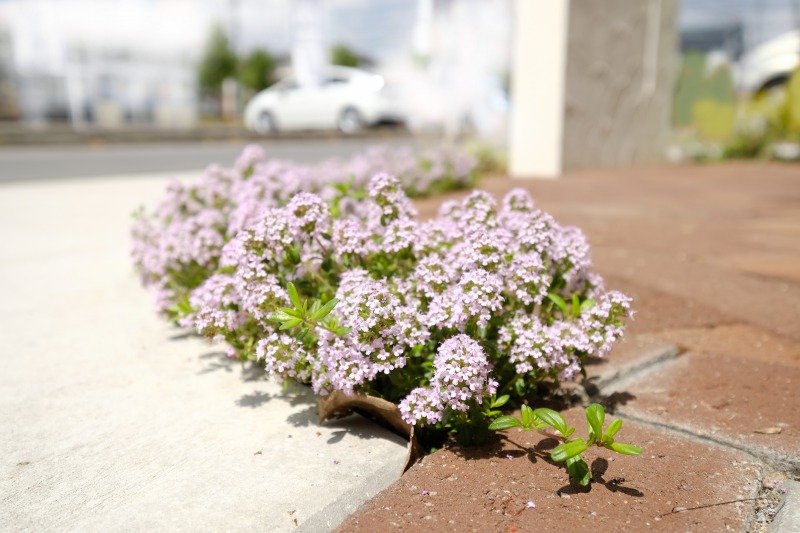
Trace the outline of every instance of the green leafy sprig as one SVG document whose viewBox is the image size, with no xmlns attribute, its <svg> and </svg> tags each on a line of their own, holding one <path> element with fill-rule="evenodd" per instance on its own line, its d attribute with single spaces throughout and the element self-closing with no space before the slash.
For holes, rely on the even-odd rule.
<svg viewBox="0 0 800 533">
<path fill-rule="evenodd" d="M 571 438 L 576 428 L 568 426 L 565 419 L 559 412 L 545 408 L 533 409 L 526 405 L 521 406 L 521 418 L 508 415 L 499 417 L 489 425 L 489 430 L 502 430 L 521 426 L 525 431 L 542 430 L 549 426 L 558 431 L 564 442 L 551 451 L 551 459 L 556 462 L 565 462 L 570 476 L 582 486 L 587 486 L 591 480 L 591 474 L 588 466 L 581 454 L 591 446 L 596 445 L 624 455 L 642 455 L 642 450 L 634 445 L 615 442 L 614 438 L 622 426 L 622 419 L 615 419 L 604 432 L 605 409 L 599 404 L 594 403 L 586 408 L 586 415 L 588 434 L 587 440 L 581 437 Z"/>
<path fill-rule="evenodd" d="M 339 326 L 338 319 L 330 314 L 340 300 L 333 298 L 324 303 L 319 299 L 314 299 L 309 307 L 307 299 L 301 299 L 295 285 L 289 281 L 287 289 L 293 308 L 281 307 L 271 314 L 271 319 L 281 323 L 279 330 L 297 329 L 295 336 L 300 340 L 309 335 L 314 328 L 321 328 L 329 331 L 337 335 L 344 335 L 349 332 L 349 328 Z"/>
</svg>

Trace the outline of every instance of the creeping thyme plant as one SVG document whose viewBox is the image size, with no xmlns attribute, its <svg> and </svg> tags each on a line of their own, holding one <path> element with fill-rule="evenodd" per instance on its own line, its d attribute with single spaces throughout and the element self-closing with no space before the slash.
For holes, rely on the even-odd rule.
<svg viewBox="0 0 800 533">
<path fill-rule="evenodd" d="M 419 222 L 406 190 L 416 195 L 469 184 L 475 161 L 457 151 L 439 151 L 420 156 L 386 150 L 372 152 L 349 161 L 306 167 L 265 159 L 259 148 L 248 147 L 231 171 L 212 166 L 196 186 L 171 185 L 165 201 L 152 214 L 140 213 L 133 229 L 133 259 L 146 285 L 154 289 L 158 309 L 181 324 L 225 345 L 229 357 L 257 363 L 273 376 L 310 385 L 317 394 L 343 393 L 372 395 L 397 403 L 403 419 L 423 434 L 454 432 L 464 443 L 483 441 L 498 410 L 510 397 L 527 397 L 544 380 L 571 380 L 581 374 L 587 357 L 603 357 L 623 334 L 623 319 L 630 314 L 630 298 L 618 292 L 605 290 L 602 278 L 590 270 L 589 245 L 579 228 L 559 225 L 550 215 L 537 209 L 527 192 L 515 188 L 499 203 L 487 192 L 474 191 L 462 201 L 447 201 L 434 219 Z"/>
</svg>

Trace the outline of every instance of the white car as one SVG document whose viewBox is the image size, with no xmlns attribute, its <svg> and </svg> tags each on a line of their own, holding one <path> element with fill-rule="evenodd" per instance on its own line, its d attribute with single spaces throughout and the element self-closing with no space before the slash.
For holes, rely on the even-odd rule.
<svg viewBox="0 0 800 533">
<path fill-rule="evenodd" d="M 779 36 L 757 46 L 743 56 L 738 69 L 738 84 L 740 89 L 748 93 L 754 93 L 767 90 L 785 84 L 794 69 L 800 66 L 800 31 L 793 31 Z"/>
<path fill-rule="evenodd" d="M 244 121 L 247 128 L 262 134 L 272 133 L 281 130 L 337 129 L 346 134 L 356 133 L 365 127 L 384 121 L 400 122 L 403 118 L 385 92 L 383 77 L 357 69 L 345 67 L 328 67 L 321 84 L 314 86 L 301 86 L 292 78 L 285 79 L 259 93 L 247 104 L 244 114 Z"/>
</svg>

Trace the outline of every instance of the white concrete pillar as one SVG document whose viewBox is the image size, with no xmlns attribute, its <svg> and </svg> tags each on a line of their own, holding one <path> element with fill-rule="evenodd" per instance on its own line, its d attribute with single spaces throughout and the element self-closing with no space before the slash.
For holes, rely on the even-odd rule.
<svg viewBox="0 0 800 533">
<path fill-rule="evenodd" d="M 567 171 L 657 162 L 663 158 L 664 142 L 668 135 L 677 51 L 677 0 L 515 0 L 512 79 L 512 101 L 509 138 L 509 174 L 514 177 L 556 177 Z"/>
<path fill-rule="evenodd" d="M 291 56 L 295 79 L 302 86 L 317 86 L 323 82 L 325 68 L 329 63 L 329 56 L 324 35 L 324 6 L 322 0 L 295 0 L 292 4 L 293 11 L 292 42 Z"/>
<path fill-rule="evenodd" d="M 562 142 L 564 123 L 565 78 L 567 58 L 567 43 L 570 0 L 515 0 L 513 57 L 512 62 L 512 115 L 510 121 L 509 150 L 509 172 L 512 177 L 558 177 L 563 171 Z"/>
</svg>

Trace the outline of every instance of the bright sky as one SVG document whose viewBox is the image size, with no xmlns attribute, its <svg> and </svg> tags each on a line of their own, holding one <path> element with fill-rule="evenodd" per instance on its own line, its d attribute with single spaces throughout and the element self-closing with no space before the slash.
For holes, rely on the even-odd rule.
<svg viewBox="0 0 800 533">
<path fill-rule="evenodd" d="M 742 21 L 744 23 L 746 44 L 752 46 L 776 36 L 800 27 L 800 0 L 682 0 L 680 23 L 682 27 L 698 27 L 718 25 L 722 23 Z"/>
<path fill-rule="evenodd" d="M 247 50 L 257 46 L 265 46 L 278 53 L 287 53 L 290 43 L 290 0 L 0 0 L 0 24 L 4 19 L 12 30 L 18 67 L 22 69 L 59 69 L 65 62 L 65 43 L 84 43 L 94 46 L 133 49 L 145 53 L 193 59 L 201 52 L 211 24 L 216 20 L 230 28 L 232 12 L 237 13 L 234 25 L 238 50 Z M 416 13 L 416 2 L 412 0 L 319 0 L 324 7 L 327 23 L 325 39 L 329 42 L 343 42 L 372 57 L 381 58 L 408 51 Z M 696 26 L 740 19 L 745 21 L 748 43 L 754 43 L 792 29 L 799 20 L 800 14 L 793 11 L 793 5 L 800 9 L 800 0 L 682 0 L 681 26 Z"/>
<path fill-rule="evenodd" d="M 94 47 L 130 49 L 145 53 L 194 59 L 200 54 L 212 24 L 216 22 L 235 31 L 237 48 L 244 51 L 263 45 L 278 53 L 287 53 L 290 45 L 291 0 L 0 0 L 0 24 L 5 20 L 14 35 L 14 51 L 19 68 L 50 69 L 64 63 L 66 43 L 81 43 Z M 378 58 L 407 48 L 416 13 L 414 0 L 382 0 L 378 3 L 367 0 L 321 0 L 328 23 L 325 38 L 328 42 L 343 42 Z"/>
</svg>

